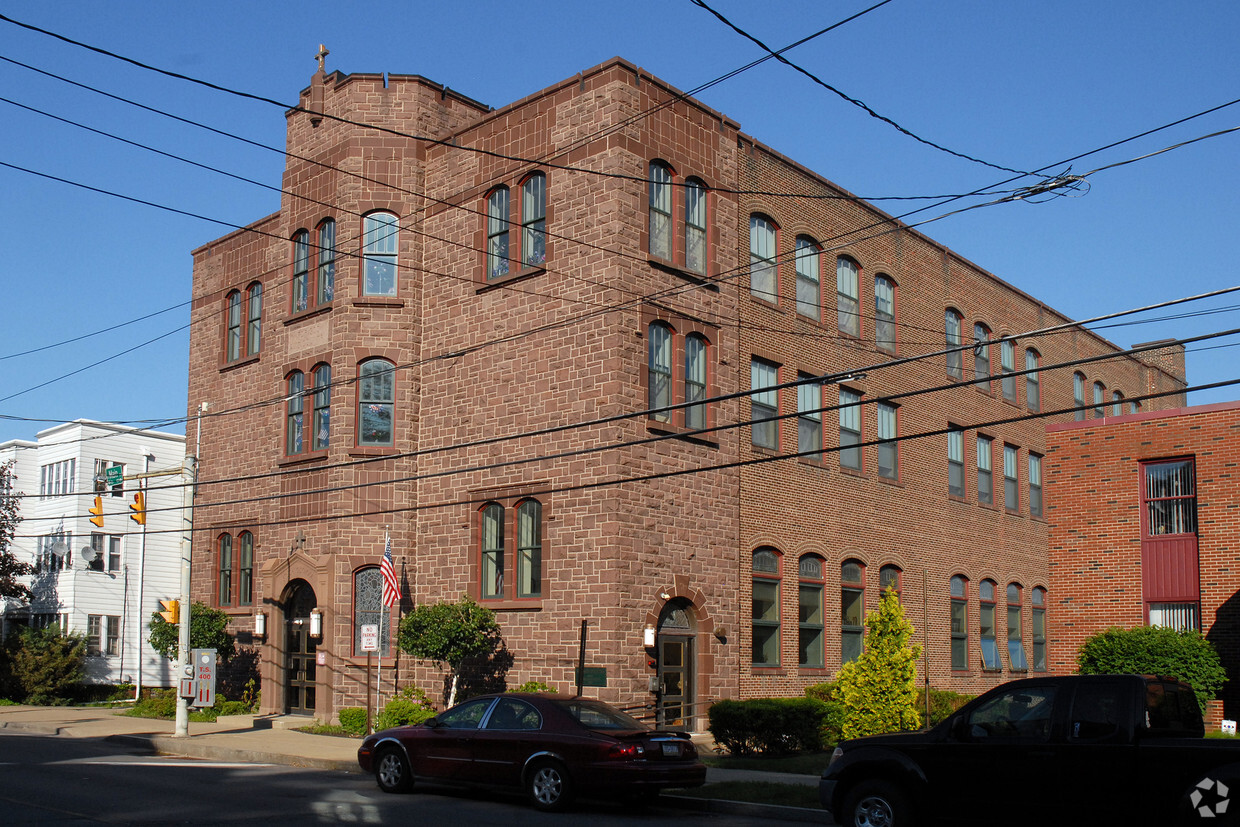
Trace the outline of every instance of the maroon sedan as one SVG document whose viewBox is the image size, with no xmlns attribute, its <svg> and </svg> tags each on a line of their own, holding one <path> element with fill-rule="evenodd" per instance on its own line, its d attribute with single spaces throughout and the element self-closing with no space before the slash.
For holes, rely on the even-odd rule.
<svg viewBox="0 0 1240 827">
<path fill-rule="evenodd" d="M 388 729 L 368 736 L 357 751 L 361 770 L 374 773 L 379 787 L 386 792 L 408 792 L 416 779 L 469 786 L 523 790 L 536 809 L 561 810 L 578 792 L 589 796 L 654 798 L 664 788 L 696 787 L 704 784 L 706 771 L 689 736 L 681 732 L 655 731 L 626 714 L 598 700 L 542 694 L 512 693 L 474 697 L 418 725 Z"/>
</svg>

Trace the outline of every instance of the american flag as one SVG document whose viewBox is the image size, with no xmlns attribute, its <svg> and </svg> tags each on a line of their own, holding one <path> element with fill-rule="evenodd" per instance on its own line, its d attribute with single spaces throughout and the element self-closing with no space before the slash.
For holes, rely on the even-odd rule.
<svg viewBox="0 0 1240 827">
<path fill-rule="evenodd" d="M 398 603 L 401 598 L 401 594 L 391 555 L 391 544 L 390 535 L 386 538 L 384 555 L 380 567 L 383 583 L 383 589 L 382 598 L 384 606 L 389 607 Z"/>
</svg>

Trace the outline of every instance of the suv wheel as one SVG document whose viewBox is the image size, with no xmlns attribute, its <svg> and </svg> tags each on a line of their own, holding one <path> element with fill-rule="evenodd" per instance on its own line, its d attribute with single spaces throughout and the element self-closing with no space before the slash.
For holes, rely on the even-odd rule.
<svg viewBox="0 0 1240 827">
<path fill-rule="evenodd" d="M 908 798 L 898 786 L 884 779 L 860 782 L 849 792 L 844 801 L 841 824 L 847 827 L 905 827 L 913 822 L 912 808 Z"/>
</svg>

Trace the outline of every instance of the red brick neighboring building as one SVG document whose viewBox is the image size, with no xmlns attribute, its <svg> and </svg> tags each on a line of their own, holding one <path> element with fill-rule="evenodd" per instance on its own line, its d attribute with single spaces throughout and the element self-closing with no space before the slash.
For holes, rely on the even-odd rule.
<svg viewBox="0 0 1240 827">
<path fill-rule="evenodd" d="M 1223 691 L 1224 716 L 1235 720 L 1240 711 L 1240 568 L 1236 567 L 1240 549 L 1240 401 L 1172 410 L 1152 411 L 1094 421 L 1051 424 L 1047 430 L 1047 489 L 1051 596 L 1048 623 L 1052 671 L 1074 672 L 1076 651 L 1088 636 L 1113 626 L 1126 628 L 1149 624 L 1198 629 L 1216 646 L 1232 679 Z"/>
<path fill-rule="evenodd" d="M 536 680 L 571 690 L 582 619 L 588 621 L 588 665 L 604 668 L 606 685 L 589 691 L 625 705 L 657 703 L 664 719 L 695 727 L 711 699 L 794 693 L 830 677 L 860 643 L 860 620 L 887 584 L 897 587 L 921 636 L 933 685 L 973 693 L 1044 661 L 1045 643 L 1035 637 L 1049 589 L 1041 483 L 1046 413 L 1114 401 L 1184 388 L 1183 350 L 1171 345 L 1137 357 L 1082 329 L 1024 337 L 1068 319 L 747 135 L 732 121 L 618 58 L 495 111 L 418 76 L 318 74 L 288 118 L 288 160 L 280 211 L 195 251 L 189 407 L 212 403 L 202 424 L 201 489 L 195 515 L 195 594 L 232 613 L 243 631 L 262 613 L 268 630 L 253 639 L 261 654 L 264 709 L 327 716 L 366 701 L 362 625 L 397 620 L 379 604 L 377 565 L 388 535 L 408 606 L 467 594 L 497 610 L 507 649 L 507 684 Z M 436 673 L 386 654 L 384 673 L 436 692 Z M 312 613 L 323 620 L 322 635 L 309 635 Z"/>
</svg>

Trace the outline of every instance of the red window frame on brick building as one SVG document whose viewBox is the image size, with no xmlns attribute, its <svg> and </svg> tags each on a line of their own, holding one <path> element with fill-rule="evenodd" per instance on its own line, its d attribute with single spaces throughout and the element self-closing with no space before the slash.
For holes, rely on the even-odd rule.
<svg viewBox="0 0 1240 827">
<path fill-rule="evenodd" d="M 714 356 L 711 339 L 705 326 L 682 317 L 658 318 L 648 308 L 643 314 L 648 342 L 646 367 L 644 373 L 650 424 L 660 430 L 685 431 L 709 430 L 713 425 L 713 407 L 709 402 L 714 372 L 711 361 Z M 703 433 L 697 438 L 713 440 L 713 434 Z M 668 410 L 656 409 L 678 406 Z"/>
<path fill-rule="evenodd" d="M 1197 503 L 1195 483 L 1195 460 L 1191 457 L 1141 462 L 1141 509 L 1143 611 L 1147 623 L 1180 629 L 1200 629 L 1200 585 L 1197 524 Z"/>
<path fill-rule="evenodd" d="M 500 497 L 492 498 L 477 509 L 474 524 L 474 538 L 476 575 L 471 578 L 470 592 L 475 599 L 490 604 L 528 605 L 545 597 L 546 545 L 546 515 L 545 500 L 516 493 Z"/>
</svg>

